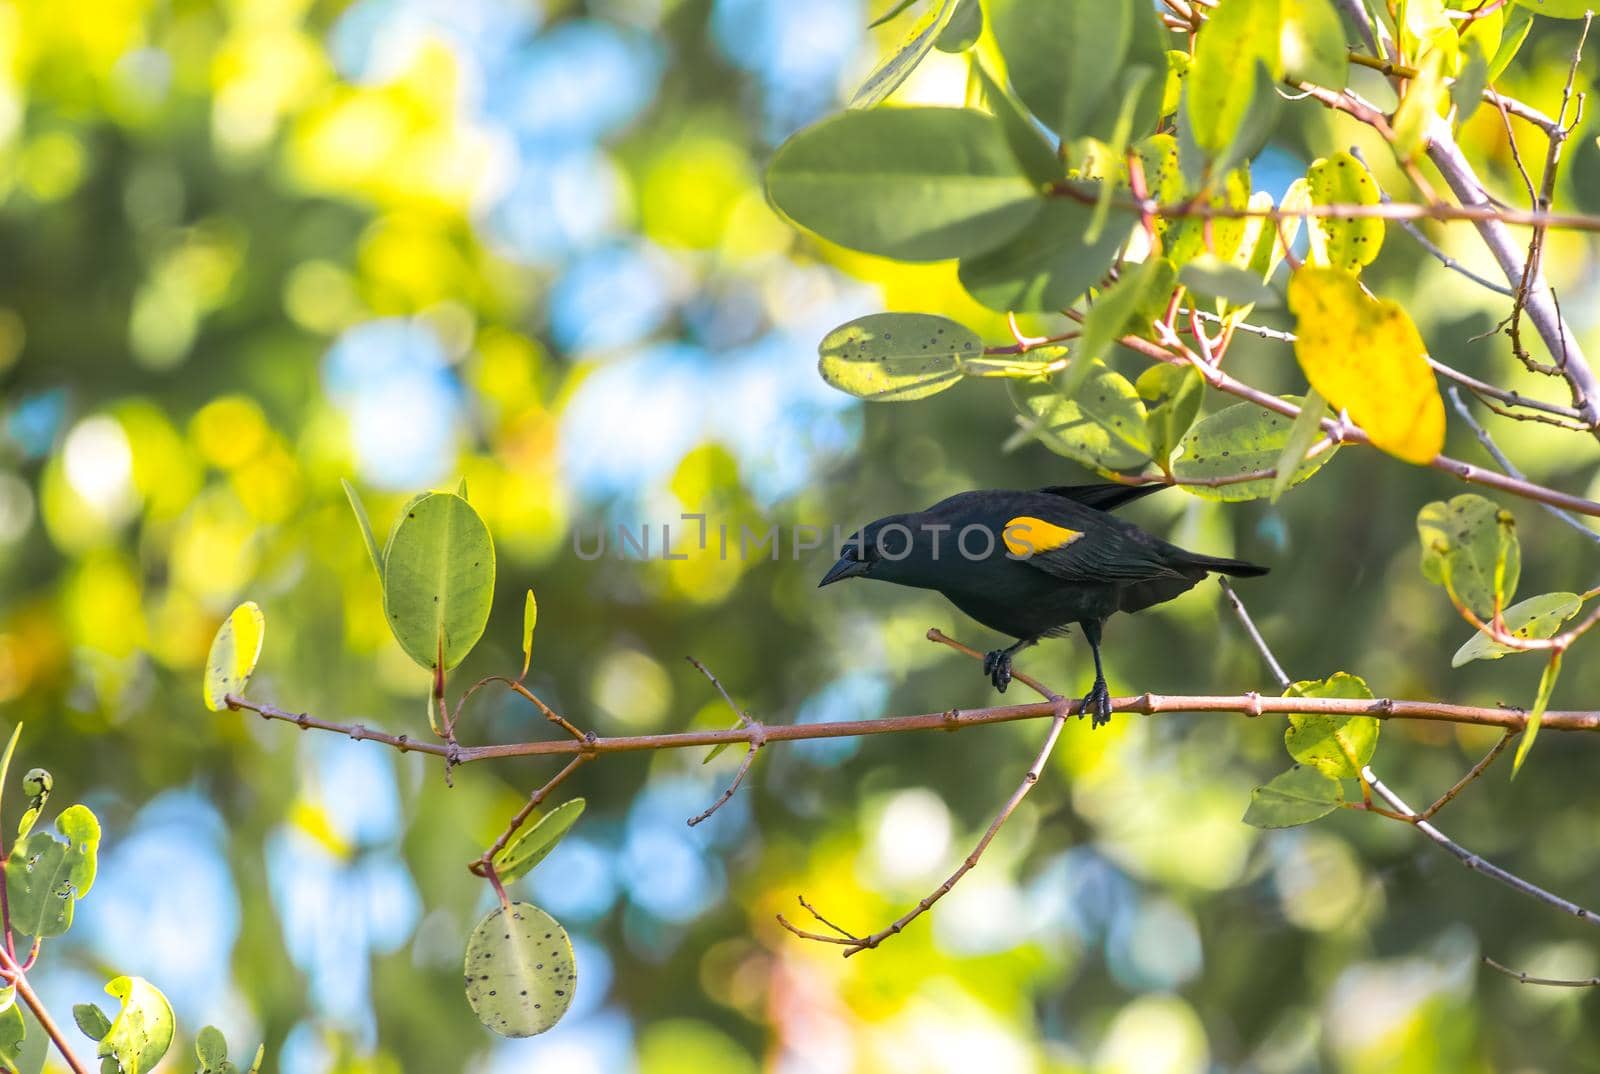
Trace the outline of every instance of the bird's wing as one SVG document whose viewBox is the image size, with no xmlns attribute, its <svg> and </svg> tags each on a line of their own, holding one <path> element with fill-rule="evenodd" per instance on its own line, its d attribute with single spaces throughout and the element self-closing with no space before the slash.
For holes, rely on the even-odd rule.
<svg viewBox="0 0 1600 1074">
<path fill-rule="evenodd" d="M 1083 520 L 1067 518 L 1056 512 L 1047 512 L 1055 516 L 1054 520 L 1022 513 L 1007 520 L 1002 536 L 1008 552 L 1035 569 L 1068 582 L 1110 584 L 1185 576 L 1166 560 L 1163 543 L 1128 525 L 1087 517 Z M 1070 525 L 1077 520 L 1082 529 Z"/>
<path fill-rule="evenodd" d="M 1168 487 L 1167 485 L 1155 483 L 1140 485 L 1130 485 L 1111 483 L 1050 486 L 1036 490 L 1040 493 L 1063 498 L 1100 511 L 1109 512 Z"/>
</svg>

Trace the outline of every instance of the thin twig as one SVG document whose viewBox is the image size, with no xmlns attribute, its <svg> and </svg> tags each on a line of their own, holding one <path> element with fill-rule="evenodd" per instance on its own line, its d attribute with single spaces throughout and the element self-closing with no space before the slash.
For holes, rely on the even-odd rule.
<svg viewBox="0 0 1600 1074">
<path fill-rule="evenodd" d="M 1482 961 L 1493 969 L 1524 984 L 1559 987 L 1580 988 L 1600 987 L 1600 976 L 1581 979 L 1570 979 L 1535 977 L 1523 971 L 1513 969 L 1488 956 L 1482 956 Z"/>
<path fill-rule="evenodd" d="M 694 827 L 705 821 L 733 797 L 750 769 L 758 752 L 765 743 L 764 726 L 752 718 L 734 702 L 731 696 L 714 674 L 699 661 L 691 656 L 685 658 L 710 681 L 736 716 L 740 726 L 752 732 L 746 754 L 733 779 L 721 795 L 707 809 L 686 821 L 689 827 Z"/>
<path fill-rule="evenodd" d="M 506 828 L 493 844 L 468 866 L 469 870 L 481 876 L 490 876 L 494 869 L 492 860 L 507 844 L 511 838 L 533 812 L 555 788 L 568 778 L 579 767 L 593 758 L 593 753 L 577 753 L 555 776 L 531 794 L 528 800 L 510 820 Z M 492 882 L 499 888 L 497 876 Z"/>
<path fill-rule="evenodd" d="M 955 870 L 932 892 L 919 901 L 913 908 L 884 928 L 867 936 L 857 937 L 834 925 L 801 900 L 814 917 L 839 933 L 838 938 L 798 929 L 780 914 L 777 919 L 784 928 L 802 938 L 847 947 L 843 957 L 850 957 L 864 950 L 874 949 L 887 939 L 900 933 L 908 925 L 930 909 L 960 881 L 963 876 L 977 865 L 989 845 L 1026 795 L 1038 781 L 1065 724 L 1070 708 L 1065 699 L 1029 678 L 1014 673 L 1013 677 L 1039 692 L 1053 707 L 1053 717 L 1045 738 L 1032 764 L 973 849 Z M 929 640 L 949 645 L 981 661 L 983 655 L 956 643 L 937 630 L 929 630 Z"/>
<path fill-rule="evenodd" d="M 1547 132 L 1555 125 L 1555 121 L 1538 110 L 1515 99 L 1503 96 L 1491 88 L 1485 88 L 1480 95 L 1482 100 Z M 1418 74 L 1416 68 L 1352 51 L 1348 54 L 1350 62 L 1375 70 L 1393 78 L 1414 79 Z"/>
<path fill-rule="evenodd" d="M 1511 477 L 1523 479 L 1521 472 L 1500 449 L 1486 429 L 1476 420 L 1457 389 L 1453 386 L 1447 389 L 1454 409 L 1473 432 L 1479 442 L 1501 468 Z M 1542 507 L 1552 515 L 1594 542 L 1600 545 L 1600 533 L 1592 529 L 1571 513 L 1547 503 L 1541 503 Z"/>
<path fill-rule="evenodd" d="M 1280 687 L 1286 690 L 1292 685 L 1292 681 L 1277 660 L 1242 602 L 1227 579 L 1219 576 L 1217 580 L 1221 589 L 1260 655 L 1277 681 Z"/>
<path fill-rule="evenodd" d="M 29 1009 L 49 1037 L 64 1060 L 75 1074 L 90 1074 L 90 1069 L 74 1052 L 48 1010 L 34 990 L 22 967 L 18 965 L 8 952 L 0 948 L 0 971 L 7 982 L 15 987 L 17 996 Z"/>
<path fill-rule="evenodd" d="M 1507 747 L 1519 732 L 1508 728 L 1481 760 L 1474 765 L 1467 773 L 1433 803 L 1420 813 L 1415 815 L 1415 820 L 1422 821 L 1429 820 L 1458 795 L 1465 788 L 1481 776 Z"/>
</svg>

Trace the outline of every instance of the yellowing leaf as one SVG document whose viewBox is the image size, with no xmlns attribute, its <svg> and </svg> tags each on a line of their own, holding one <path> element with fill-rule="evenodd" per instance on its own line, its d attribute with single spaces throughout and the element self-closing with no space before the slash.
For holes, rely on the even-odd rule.
<svg viewBox="0 0 1600 1074">
<path fill-rule="evenodd" d="M 236 607 L 219 628 L 215 636 L 207 659 L 203 691 L 206 704 L 213 712 L 228 709 L 227 696 L 242 692 L 259 659 L 264 639 L 264 615 L 257 604 L 247 601 Z"/>
<path fill-rule="evenodd" d="M 1307 266 L 1292 274 L 1288 290 L 1289 305 L 1297 320 L 1296 356 L 1311 385 L 1335 408 L 1346 410 L 1377 447 L 1407 461 L 1424 465 L 1444 448 L 1445 411 L 1423 341 L 1408 314 L 1396 303 L 1368 297 L 1354 277 L 1340 270 Z"/>
<path fill-rule="evenodd" d="M 524 662 L 520 678 L 526 676 L 531 662 L 532 641 L 537 617 L 537 602 L 531 587 L 526 594 L 524 617 L 522 645 L 524 656 Z"/>
<path fill-rule="evenodd" d="M 1309 263 L 1330 266 L 1355 274 L 1376 258 L 1385 236 L 1385 224 L 1378 218 L 1333 219 L 1317 218 L 1312 221 L 1308 235 L 1310 242 Z M 1326 158 L 1320 158 L 1307 169 L 1306 181 L 1312 205 L 1345 204 L 1376 205 L 1382 200 L 1375 181 L 1364 166 L 1350 153 L 1341 151 Z"/>
</svg>

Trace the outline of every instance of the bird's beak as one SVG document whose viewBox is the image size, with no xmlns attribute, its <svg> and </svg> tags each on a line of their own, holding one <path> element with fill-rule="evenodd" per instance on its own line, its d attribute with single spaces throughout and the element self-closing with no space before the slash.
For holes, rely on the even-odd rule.
<svg viewBox="0 0 1600 1074">
<path fill-rule="evenodd" d="M 819 583 L 819 588 L 846 578 L 866 575 L 870 564 L 851 558 L 840 558 L 828 571 Z"/>
</svg>

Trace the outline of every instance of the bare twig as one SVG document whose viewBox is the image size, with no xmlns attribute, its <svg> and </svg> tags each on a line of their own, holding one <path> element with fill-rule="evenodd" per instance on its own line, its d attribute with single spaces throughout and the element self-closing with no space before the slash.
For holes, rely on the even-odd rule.
<svg viewBox="0 0 1600 1074">
<path fill-rule="evenodd" d="M 912 909 L 884 928 L 867 936 L 857 937 L 829 922 L 802 900 L 802 904 L 822 923 L 840 934 L 836 937 L 797 929 L 780 914 L 777 921 L 786 929 L 802 938 L 846 947 L 844 957 L 875 948 L 925 913 L 955 886 L 963 876 L 977 865 L 989 845 L 1026 795 L 1038 781 L 1069 715 L 1069 706 L 1063 698 L 1029 678 L 1014 673 L 1013 677 L 1036 690 L 1053 705 L 1052 720 L 1043 742 L 1032 764 L 973 849 L 955 870 L 932 892 L 919 901 Z M 982 654 L 961 645 L 936 630 L 929 630 L 929 639 L 955 648 L 979 660 L 983 659 Z"/>
<path fill-rule="evenodd" d="M 1484 427 L 1476 420 L 1456 388 L 1452 387 L 1448 391 L 1454 409 L 1472 431 L 1480 443 L 1495 461 L 1508 475 L 1520 479 L 1524 478 L 1519 470 L 1501 450 Z M 1592 529 L 1571 513 L 1547 503 L 1541 503 L 1542 508 L 1595 543 L 1600 543 L 1600 533 Z"/>
<path fill-rule="evenodd" d="M 750 769 L 758 751 L 765 743 L 764 726 L 752 718 L 734 702 L 731 696 L 716 677 L 702 663 L 691 656 L 685 658 L 711 682 L 737 717 L 739 726 L 751 730 L 748 749 L 733 779 L 718 799 L 702 812 L 687 821 L 688 826 L 694 827 L 706 820 L 732 798 Z"/>
<path fill-rule="evenodd" d="M 34 990 L 23 969 L 8 952 L 0 948 L 0 974 L 7 983 L 15 987 L 17 996 L 29 1009 L 49 1037 L 64 1060 L 75 1074 L 90 1074 L 90 1068 L 75 1054 L 62 1031 L 53 1019 L 49 1011 Z"/>
<path fill-rule="evenodd" d="M 1483 956 L 1482 961 L 1493 969 L 1524 984 L 1560 987 L 1581 988 L 1600 987 L 1600 976 L 1581 979 L 1572 979 L 1550 978 L 1532 976 L 1525 972 L 1513 969 L 1488 956 Z"/>
<path fill-rule="evenodd" d="M 1555 126 L 1555 121 L 1538 110 L 1515 99 L 1503 96 L 1489 87 L 1482 91 L 1481 100 L 1495 106 L 1507 114 L 1516 116 L 1547 132 Z M 1419 73 L 1413 67 L 1350 51 L 1349 62 L 1378 71 L 1393 78 L 1414 79 Z"/>
<path fill-rule="evenodd" d="M 1473 782 L 1485 772 L 1518 734 L 1516 730 L 1508 728 L 1492 748 L 1459 780 L 1433 803 L 1413 818 L 1418 821 L 1429 820 Z"/>
<path fill-rule="evenodd" d="M 574 771 L 593 757 L 593 753 L 578 753 L 551 779 L 531 794 L 528 800 L 510 820 L 505 830 L 480 857 L 469 864 L 469 870 L 480 876 L 489 877 L 505 899 L 497 878 L 494 874 L 493 857 L 502 850 L 531 814 L 555 788 L 568 778 Z"/>
<path fill-rule="evenodd" d="M 1220 576 L 1216 580 L 1255 647 L 1282 689 L 1286 690 L 1292 685 L 1292 681 L 1277 660 L 1242 602 L 1227 579 Z"/>
</svg>

